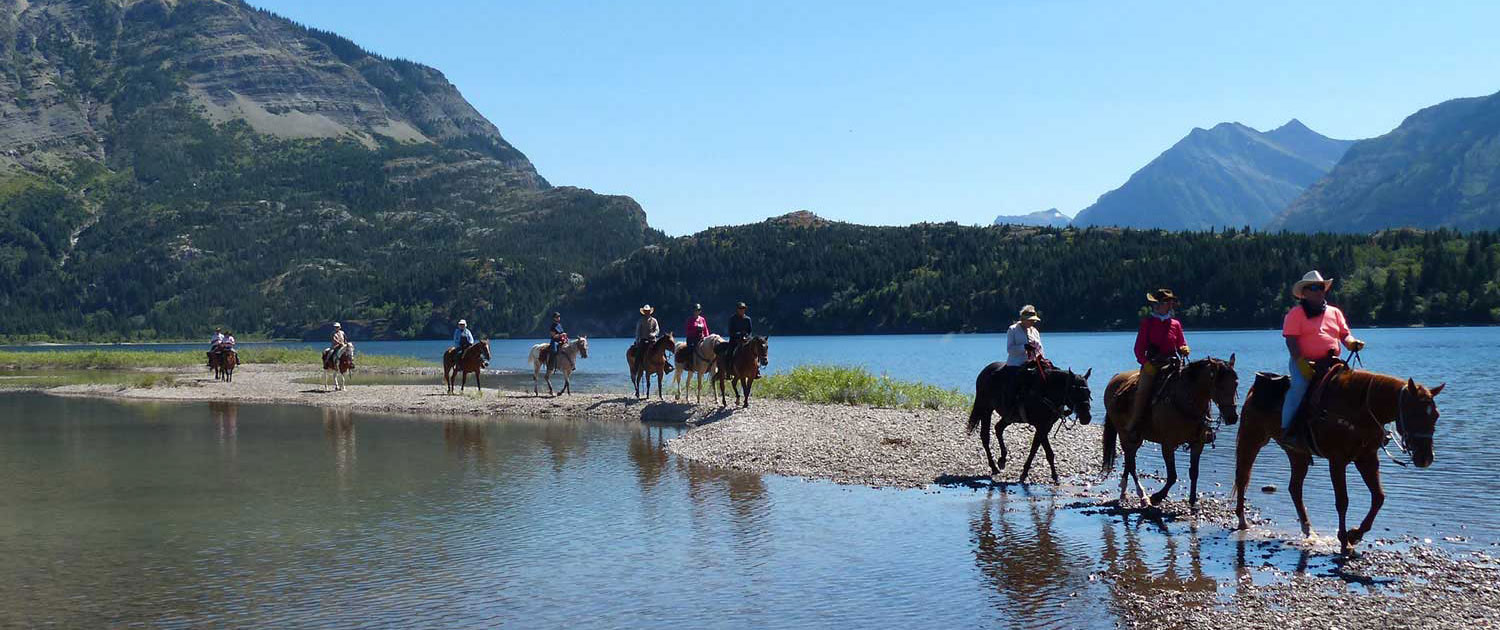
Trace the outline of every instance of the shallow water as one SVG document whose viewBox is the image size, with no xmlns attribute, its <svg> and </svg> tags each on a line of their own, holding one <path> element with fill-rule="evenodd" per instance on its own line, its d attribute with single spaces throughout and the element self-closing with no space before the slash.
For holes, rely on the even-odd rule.
<svg viewBox="0 0 1500 630">
<path fill-rule="evenodd" d="M 380 416 L 294 406 L 118 402 L 3 393 L 0 399 L 0 575 L 0 625 L 84 627 L 138 625 L 290 626 L 635 627 L 976 626 L 1074 627 L 1112 625 L 1131 595 L 1167 585 L 1232 594 L 1236 575 L 1265 581 L 1264 565 L 1332 574 L 1333 562 L 1275 544 L 1239 542 L 1222 528 L 1155 522 L 1138 515 L 1103 515 L 1052 495 L 1045 488 L 881 490 L 737 473 L 691 464 L 667 454 L 663 447 L 682 427 L 514 419 L 498 423 Z"/>
</svg>

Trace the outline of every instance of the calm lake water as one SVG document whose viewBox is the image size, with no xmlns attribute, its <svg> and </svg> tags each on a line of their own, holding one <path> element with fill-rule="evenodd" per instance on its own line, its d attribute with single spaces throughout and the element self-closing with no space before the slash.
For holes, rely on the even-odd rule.
<svg viewBox="0 0 1500 630">
<path fill-rule="evenodd" d="M 878 490 L 730 472 L 683 462 L 663 450 L 680 427 L 557 421 L 482 422 L 380 416 L 289 406 L 196 403 L 144 404 L 9 393 L 0 399 L 0 586 L 0 626 L 479 627 L 830 627 L 1111 626 L 1128 594 L 1165 586 L 1233 592 L 1237 574 L 1263 581 L 1265 564 L 1332 574 L 1332 562 L 1272 543 L 1238 543 L 1228 531 L 1094 514 L 1045 489 Z"/>
</svg>

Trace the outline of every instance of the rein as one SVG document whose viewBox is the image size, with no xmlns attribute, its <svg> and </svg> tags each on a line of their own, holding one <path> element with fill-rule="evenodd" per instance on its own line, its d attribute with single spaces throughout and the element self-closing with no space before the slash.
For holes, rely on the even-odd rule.
<svg viewBox="0 0 1500 630">
<path fill-rule="evenodd" d="M 1397 412 L 1395 422 L 1395 432 L 1384 428 L 1385 423 L 1375 415 L 1371 401 L 1376 379 L 1371 375 L 1369 384 L 1366 389 L 1364 405 L 1367 415 L 1382 428 L 1384 438 L 1380 447 L 1382 451 L 1393 463 L 1405 467 L 1410 467 L 1411 451 L 1407 441 L 1412 438 L 1433 438 L 1433 433 L 1413 433 L 1408 431 L 1406 427 L 1404 404 L 1409 391 L 1409 385 L 1404 383 L 1398 393 Z M 1390 453 L 1388 446 L 1393 440 L 1407 460 L 1401 459 Z M 1358 354 L 1351 351 L 1351 355 L 1357 359 Z"/>
</svg>

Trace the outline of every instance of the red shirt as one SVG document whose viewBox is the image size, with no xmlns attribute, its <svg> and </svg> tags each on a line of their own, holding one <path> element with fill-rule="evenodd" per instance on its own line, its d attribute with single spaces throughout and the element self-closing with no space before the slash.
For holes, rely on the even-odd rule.
<svg viewBox="0 0 1500 630">
<path fill-rule="evenodd" d="M 701 316 L 696 316 L 689 319 L 686 326 L 688 339 L 701 340 L 709 336 L 710 332 L 705 318 Z"/>
<path fill-rule="evenodd" d="M 1134 348 L 1135 355 L 1138 363 L 1145 364 L 1153 357 L 1166 357 L 1174 355 L 1178 349 L 1186 344 L 1180 322 L 1174 318 L 1164 320 L 1148 315 L 1141 322 Z"/>
</svg>

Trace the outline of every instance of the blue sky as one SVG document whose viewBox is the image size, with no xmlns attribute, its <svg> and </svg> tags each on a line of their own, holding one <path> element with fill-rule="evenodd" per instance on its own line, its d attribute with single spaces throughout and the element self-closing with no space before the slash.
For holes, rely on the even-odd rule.
<svg viewBox="0 0 1500 630">
<path fill-rule="evenodd" d="M 255 4 L 309 25 L 340 33 L 372 51 L 438 67 L 553 183 L 633 196 L 646 209 L 651 224 L 673 235 L 805 209 L 829 218 L 877 225 L 949 220 L 970 224 L 1052 206 L 1074 215 L 1195 127 L 1235 120 L 1265 131 L 1295 117 L 1327 136 L 1356 139 L 1384 134 L 1415 110 L 1449 99 L 1500 92 L 1500 47 L 1494 46 L 1500 3 L 1290 2 L 1223 3 L 774 1 L 664 2 L 305 0 L 250 0 Z"/>
</svg>

